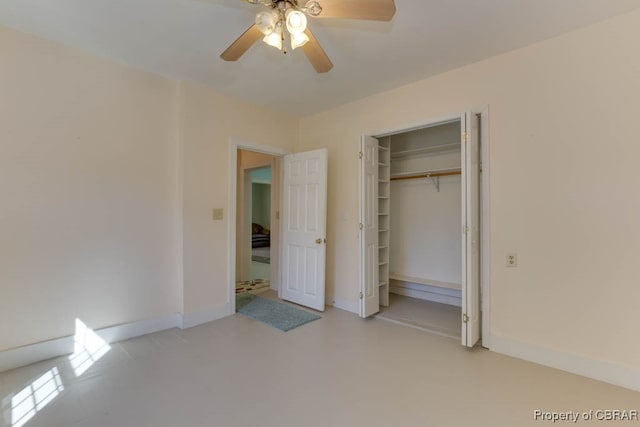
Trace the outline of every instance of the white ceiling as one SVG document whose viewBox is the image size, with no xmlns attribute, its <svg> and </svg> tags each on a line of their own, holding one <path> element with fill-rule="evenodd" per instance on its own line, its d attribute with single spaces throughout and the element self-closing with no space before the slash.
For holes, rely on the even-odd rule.
<svg viewBox="0 0 640 427">
<path fill-rule="evenodd" d="M 300 49 L 285 55 L 259 41 L 237 63 L 226 63 L 218 55 L 248 27 L 261 7 L 238 0 L 0 0 L 0 24 L 50 39 L 172 78 L 199 82 L 250 102 L 301 116 L 324 110 L 372 94 L 393 88 L 551 37 L 640 7 L 640 0 L 396 0 L 397 13 L 392 22 L 386 23 L 346 20 L 310 20 L 310 27 L 336 66 L 327 74 L 317 75 Z"/>
</svg>

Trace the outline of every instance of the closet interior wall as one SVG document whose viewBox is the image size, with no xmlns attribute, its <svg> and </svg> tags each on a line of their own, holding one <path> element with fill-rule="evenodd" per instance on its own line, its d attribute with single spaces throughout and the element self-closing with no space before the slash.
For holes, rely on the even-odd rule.
<svg viewBox="0 0 640 427">
<path fill-rule="evenodd" d="M 461 236 L 461 168 L 460 120 L 382 138 L 379 147 L 379 252 L 380 304 L 387 307 L 389 301 L 388 292 L 452 305 L 461 306 Z M 415 175 L 423 177 L 406 179 Z"/>
</svg>

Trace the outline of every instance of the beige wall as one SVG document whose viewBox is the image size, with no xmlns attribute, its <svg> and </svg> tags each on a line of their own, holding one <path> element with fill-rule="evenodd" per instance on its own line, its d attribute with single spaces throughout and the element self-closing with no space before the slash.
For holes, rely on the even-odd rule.
<svg viewBox="0 0 640 427">
<path fill-rule="evenodd" d="M 297 123 L 286 116 L 259 108 L 222 95 L 205 87 L 184 83 L 181 92 L 181 128 L 184 162 L 183 201 L 184 229 L 184 313 L 195 313 L 222 307 L 229 302 L 227 278 L 228 270 L 228 179 L 229 141 L 230 137 L 253 143 L 292 150 L 297 136 Z M 212 221 L 212 208 L 225 208 L 224 221 Z"/>
<path fill-rule="evenodd" d="M 640 91 L 640 10 L 591 27 L 303 119 L 300 128 L 300 151 L 328 146 L 330 159 L 329 196 L 328 298 L 357 303 L 358 287 L 358 156 L 359 135 L 414 124 L 479 106 L 490 105 L 491 229 L 491 333 L 535 346 L 640 369 L 640 348 L 634 316 L 640 296 L 636 259 L 640 251 L 640 200 L 637 188 L 640 177 L 637 166 L 640 150 L 637 127 Z M 513 251 L 519 255 L 518 269 L 505 269 L 505 255 Z"/>
<path fill-rule="evenodd" d="M 94 329 L 181 312 L 187 314 L 223 307 L 229 300 L 227 278 L 228 147 L 230 137 L 263 144 L 291 149 L 297 136 L 297 123 L 288 117 L 252 106 L 195 84 L 175 82 L 5 28 L 0 28 L 0 188 L 3 203 L 0 212 L 0 351 L 73 334 L 74 321 L 77 316 Z M 224 208 L 224 221 L 212 221 L 212 208 Z"/>
<path fill-rule="evenodd" d="M 175 144 L 172 131 L 176 84 L 167 80 L 40 39 L 0 27 L 0 192 L 2 199 L 0 211 L 0 350 L 73 334 L 76 316 L 94 329 L 180 311 L 176 206 L 178 202 Z"/>
</svg>

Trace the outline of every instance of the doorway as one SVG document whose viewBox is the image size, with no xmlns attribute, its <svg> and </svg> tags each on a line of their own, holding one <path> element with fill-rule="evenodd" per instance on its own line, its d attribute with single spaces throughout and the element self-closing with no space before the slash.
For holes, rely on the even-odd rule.
<svg viewBox="0 0 640 427">
<path fill-rule="evenodd" d="M 272 173 L 272 166 L 265 167 L 247 171 L 250 176 L 250 186 L 247 186 L 251 194 L 249 198 L 251 205 L 250 211 L 251 215 L 251 258 L 250 281 L 269 286 L 271 278 L 270 276 L 271 242 L 272 238 L 271 233 L 272 226 L 271 209 L 272 201 L 271 197 L 272 191 L 271 187 Z"/>
<path fill-rule="evenodd" d="M 259 293 L 271 289 L 277 289 L 279 234 L 279 214 L 280 196 L 279 185 L 280 157 L 269 154 L 242 149 L 237 150 L 237 213 L 238 219 L 236 231 L 236 278 L 235 293 Z"/>
<path fill-rule="evenodd" d="M 229 315 L 236 312 L 236 286 L 239 278 L 251 280 L 252 244 L 252 213 L 248 207 L 251 203 L 247 189 L 251 185 L 253 170 L 271 167 L 270 195 L 269 264 L 270 289 L 277 292 L 278 298 L 323 312 L 325 305 L 326 221 L 328 157 L 328 151 L 324 149 L 292 154 L 285 150 L 246 142 L 231 138 L 229 144 L 229 209 L 228 234 L 229 238 L 228 295 Z"/>
<path fill-rule="evenodd" d="M 470 112 L 407 129 L 380 133 L 375 138 L 365 136 L 362 141 L 360 177 L 361 201 L 361 251 L 360 262 L 361 284 L 361 317 L 367 317 L 379 313 L 380 317 L 460 339 L 463 345 L 471 347 L 479 340 L 482 324 L 481 311 L 481 269 L 488 263 L 481 250 L 481 237 L 486 237 L 486 231 L 481 235 L 481 223 L 487 219 L 481 214 L 483 199 L 488 193 L 488 183 L 481 175 L 487 172 L 486 167 L 481 173 L 481 147 L 488 135 L 480 125 L 489 123 L 486 115 Z"/>
</svg>

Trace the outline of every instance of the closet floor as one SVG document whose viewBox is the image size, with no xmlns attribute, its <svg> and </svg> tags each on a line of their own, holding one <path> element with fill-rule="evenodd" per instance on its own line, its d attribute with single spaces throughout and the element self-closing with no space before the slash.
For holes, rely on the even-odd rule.
<svg viewBox="0 0 640 427">
<path fill-rule="evenodd" d="M 388 307 L 381 307 L 381 311 L 376 317 L 386 320 L 403 323 L 413 326 L 435 333 L 457 339 L 461 339 L 461 311 L 460 307 L 453 306 L 394 294 L 390 294 L 390 303 Z"/>
</svg>

